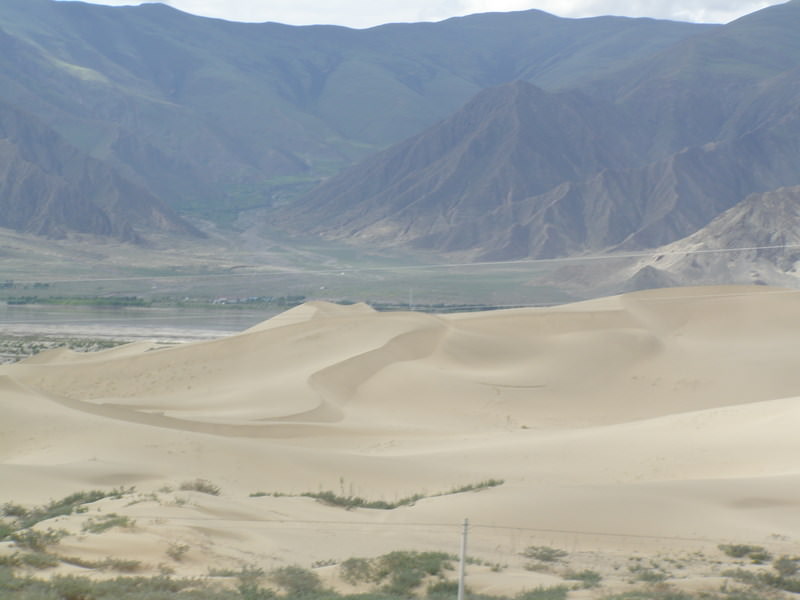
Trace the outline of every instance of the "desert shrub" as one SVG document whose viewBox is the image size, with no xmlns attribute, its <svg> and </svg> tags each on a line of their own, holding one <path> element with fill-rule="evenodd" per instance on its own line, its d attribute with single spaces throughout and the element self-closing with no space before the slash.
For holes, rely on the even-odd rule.
<svg viewBox="0 0 800 600">
<path fill-rule="evenodd" d="M 787 577 L 767 572 L 758 573 L 757 579 L 759 583 L 777 589 L 800 595 L 800 578 L 792 577 Z"/>
<path fill-rule="evenodd" d="M 268 588 L 262 588 L 257 581 L 240 581 L 236 589 L 241 600 L 273 600 L 276 596 L 275 592 Z"/>
<path fill-rule="evenodd" d="M 724 570 L 721 575 L 749 585 L 758 585 L 758 574 L 752 571 L 748 571 L 740 568 L 735 569 Z"/>
<path fill-rule="evenodd" d="M 796 575 L 800 569 L 800 557 L 791 557 L 784 555 L 775 560 L 772 565 L 779 575 L 783 577 L 790 577 Z"/>
<path fill-rule="evenodd" d="M 33 578 L 16 576 L 11 569 L 0 567 L 0 598 L 12 600 L 244 600 L 266 600 L 269 596 L 245 597 L 233 590 L 221 589 L 197 579 L 178 580 L 167 577 L 122 577 L 101 581 L 94 581 L 86 577 L 74 576 L 55 576 L 47 581 Z"/>
<path fill-rule="evenodd" d="M 43 532 L 30 529 L 22 531 L 17 531 L 10 536 L 17 546 L 39 552 L 43 552 L 50 546 L 58 543 L 67 533 L 63 530 L 58 530 L 48 529 Z"/>
<path fill-rule="evenodd" d="M 457 581 L 447 581 L 443 580 L 432 583 L 427 588 L 427 597 L 433 599 L 451 600 L 457 597 L 459 585 Z M 466 589 L 465 594 L 470 593 Z"/>
<path fill-rule="evenodd" d="M 127 559 L 113 558 L 109 557 L 100 562 L 99 569 L 104 570 L 113 571 L 121 573 L 134 573 L 142 570 L 144 565 L 140 561 L 132 559 Z"/>
<path fill-rule="evenodd" d="M 418 552 L 396 551 L 377 558 L 372 564 L 373 580 L 379 583 L 383 583 L 382 590 L 388 594 L 403 595 L 408 595 L 420 585 L 426 576 L 434 576 L 441 575 L 445 569 L 452 569 L 452 556 L 448 554 L 439 552 Z"/>
<path fill-rule="evenodd" d="M 580 571 L 575 571 L 569 570 L 563 575 L 564 579 L 572 581 L 579 581 L 582 588 L 587 589 L 597 587 L 603 579 L 599 572 L 587 569 Z"/>
<path fill-rule="evenodd" d="M 85 505 L 106 498 L 120 498 L 133 492 L 135 487 L 119 488 L 109 491 L 93 490 L 74 493 L 59 500 L 52 501 L 46 505 L 28 510 L 18 505 L 10 504 L 4 505 L 4 515 L 16 517 L 20 529 L 29 528 L 40 522 L 61 516 L 66 516 L 78 512 L 85 511 Z"/>
<path fill-rule="evenodd" d="M 272 571 L 268 576 L 270 580 L 284 590 L 287 596 L 291 598 L 300 597 L 307 597 L 313 595 L 322 591 L 322 582 L 317 574 L 307 569 L 297 566 L 285 566 Z"/>
<path fill-rule="evenodd" d="M 499 486 L 504 484 L 505 480 L 492 478 L 475 483 L 457 487 L 450 490 L 447 494 L 449 495 L 481 490 Z"/>
<path fill-rule="evenodd" d="M 194 491 L 211 495 L 216 496 L 220 495 L 221 490 L 218 486 L 207 480 L 198 478 L 194 480 L 184 482 L 181 484 L 179 489 L 183 491 Z"/>
<path fill-rule="evenodd" d="M 177 542 L 171 542 L 168 546 L 166 553 L 167 556 L 176 562 L 182 561 L 185 556 L 189 551 L 190 549 L 188 545 L 183 543 Z"/>
<path fill-rule="evenodd" d="M 505 480 L 489 479 L 476 483 L 454 488 L 446 492 L 437 493 L 428 495 L 419 493 L 393 501 L 375 500 L 369 500 L 359 496 L 338 494 L 332 491 L 308 492 L 301 494 L 301 496 L 313 498 L 328 505 L 342 507 L 347 509 L 362 508 L 382 510 L 392 510 L 402 506 L 409 506 L 425 498 L 437 497 L 481 490 L 501 485 Z M 267 495 L 262 492 L 257 495 Z M 280 494 L 271 494 L 275 496 Z"/>
<path fill-rule="evenodd" d="M 273 590 L 261 587 L 259 579 L 264 576 L 264 570 L 255 566 L 245 566 L 233 574 L 239 579 L 236 588 L 239 597 L 243 600 L 272 600 L 276 595 Z"/>
<path fill-rule="evenodd" d="M 547 546 L 529 546 L 520 554 L 527 558 L 538 560 L 542 562 L 559 562 L 569 554 L 565 551 Z"/>
<path fill-rule="evenodd" d="M 764 547 L 745 544 L 720 544 L 718 547 L 723 553 L 732 558 L 748 558 L 756 564 L 760 564 L 769 561 L 771 557 L 770 553 Z"/>
<path fill-rule="evenodd" d="M 356 585 L 359 583 L 364 583 L 372 580 L 373 576 L 370 561 L 363 558 L 349 558 L 342 562 L 339 567 L 340 577 L 346 582 L 352 585 Z"/>
<path fill-rule="evenodd" d="M 0 541 L 3 541 L 9 538 L 17 530 L 14 526 L 4 521 L 0 521 Z"/>
<path fill-rule="evenodd" d="M 633 591 L 605 596 L 603 600 L 697 600 L 697 598 L 689 593 L 678 590 L 670 586 L 659 584 L 660 585 L 648 586 L 646 589 Z"/>
<path fill-rule="evenodd" d="M 725 590 L 721 593 L 709 597 L 709 600 L 765 600 L 765 598 L 772 598 L 771 594 L 767 596 L 761 591 L 742 589 L 737 589 L 733 590 Z"/>
<path fill-rule="evenodd" d="M 311 562 L 311 569 L 316 569 L 325 567 L 334 566 L 338 564 L 338 560 L 330 558 L 328 559 L 321 559 Z"/>
<path fill-rule="evenodd" d="M 401 568 L 392 572 L 387 581 L 382 587 L 381 590 L 390 595 L 403 596 L 409 596 L 413 594 L 414 590 L 420 586 L 424 578 L 424 573 L 414 568 Z"/>
<path fill-rule="evenodd" d="M 657 583 L 665 581 L 667 578 L 667 574 L 660 570 L 636 565 L 629 569 L 634 578 L 633 580 L 648 583 Z"/>
<path fill-rule="evenodd" d="M 23 518 L 28 515 L 28 511 L 25 507 L 18 504 L 13 503 L 9 502 L 4 504 L 2 508 L 2 512 L 3 516 L 17 518 Z"/>
<path fill-rule="evenodd" d="M 20 554 L 20 565 L 36 569 L 44 569 L 53 568 L 59 565 L 60 563 L 59 559 L 50 554 L 42 552 L 36 552 L 32 553 Z"/>
<path fill-rule="evenodd" d="M 131 528 L 135 527 L 135 521 L 126 516 L 117 515 L 116 513 L 111 513 L 98 518 L 90 518 L 82 527 L 82 531 L 94 534 L 98 534 L 114 527 Z"/>
<path fill-rule="evenodd" d="M 0 569 L 7 568 L 12 568 L 17 567 L 21 565 L 21 558 L 20 553 L 16 552 L 11 554 L 0 554 Z"/>
<path fill-rule="evenodd" d="M 406 570 L 413 570 L 418 571 L 423 575 L 439 575 L 445 570 L 452 569 L 453 556 L 446 553 L 436 552 L 395 551 L 378 557 L 373 563 L 373 579 L 378 582 L 399 571 Z"/>
<path fill-rule="evenodd" d="M 765 550 L 760 551 L 756 551 L 749 553 L 748 557 L 753 564 L 763 564 L 767 563 L 772 560 L 772 554 Z"/>
<path fill-rule="evenodd" d="M 532 590 L 526 590 L 516 595 L 514 600 L 566 600 L 569 589 L 567 586 L 559 585 L 560 586 L 542 587 L 538 587 Z"/>
<path fill-rule="evenodd" d="M 92 592 L 94 587 L 92 581 L 87 578 L 74 576 L 58 576 L 52 578 L 49 583 L 60 599 L 67 600 L 90 600 L 93 596 Z"/>
</svg>

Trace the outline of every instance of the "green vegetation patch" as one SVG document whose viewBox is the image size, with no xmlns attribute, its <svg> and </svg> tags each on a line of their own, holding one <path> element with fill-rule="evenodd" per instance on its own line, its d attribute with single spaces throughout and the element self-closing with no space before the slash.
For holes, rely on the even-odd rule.
<svg viewBox="0 0 800 600">
<path fill-rule="evenodd" d="M 85 505 L 107 498 L 113 498 L 118 499 L 133 492 L 135 488 L 119 488 L 109 491 L 93 490 L 74 493 L 59 500 L 53 501 L 43 506 L 29 509 L 17 504 L 11 503 L 3 504 L 2 513 L 4 517 L 14 518 L 13 527 L 15 531 L 32 527 L 38 523 L 58 517 L 86 511 Z"/>
<path fill-rule="evenodd" d="M 74 296 L 76 297 L 59 296 L 19 296 L 17 297 L 9 297 L 6 302 L 10 305 L 44 305 L 77 306 L 116 307 L 148 307 L 152 303 L 140 297 L 132 296 L 86 297 Z"/>
<path fill-rule="evenodd" d="M 454 488 L 446 492 L 431 494 L 416 494 L 393 501 L 375 500 L 369 500 L 359 496 L 340 494 L 329 490 L 317 492 L 306 492 L 295 496 L 312 498 L 331 506 L 341 507 L 351 510 L 357 508 L 361 508 L 381 510 L 392 510 L 404 506 L 410 506 L 423 499 L 483 490 L 502 485 L 505 480 L 497 479 L 489 479 L 476 483 Z M 270 493 L 259 491 L 250 494 L 250 497 L 263 497 L 270 496 L 277 497 L 292 496 L 281 492 Z"/>
<path fill-rule="evenodd" d="M 221 492 L 221 488 L 218 486 L 207 480 L 198 478 L 194 480 L 183 482 L 179 487 L 180 490 L 185 491 L 193 491 L 215 496 L 219 496 Z"/>
<path fill-rule="evenodd" d="M 563 574 L 563 578 L 567 580 L 580 582 L 578 587 L 586 589 L 598 587 L 602 579 L 601 574 L 595 571 L 587 569 L 577 571 L 569 570 Z"/>
<path fill-rule="evenodd" d="M 565 558 L 568 554 L 566 551 L 548 546 L 530 546 L 521 552 L 521 555 L 527 558 L 545 562 L 559 562 Z"/>
<path fill-rule="evenodd" d="M 557 586 L 543 587 L 538 587 L 534 589 L 524 591 L 516 596 L 516 600 L 566 600 L 569 591 L 569 587 L 562 585 Z"/>
<path fill-rule="evenodd" d="M 90 518 L 83 525 L 82 530 L 89 533 L 98 534 L 115 527 L 125 528 L 129 529 L 135 527 L 135 521 L 126 516 L 122 516 L 115 513 L 111 513 L 97 518 Z"/>
<path fill-rule="evenodd" d="M 427 552 L 395 551 L 373 559 L 351 558 L 340 564 L 340 575 L 343 580 L 353 585 L 361 583 L 371 583 L 376 585 L 379 591 L 387 594 L 404 596 L 411 595 L 428 577 L 438 577 L 440 581 L 444 581 L 444 572 L 453 569 L 453 562 L 458 559 L 452 555 L 440 552 Z"/>
<path fill-rule="evenodd" d="M 760 546 L 745 544 L 720 544 L 718 547 L 723 553 L 732 558 L 748 558 L 755 564 L 762 564 L 770 561 L 772 556 L 764 547 Z"/>
</svg>

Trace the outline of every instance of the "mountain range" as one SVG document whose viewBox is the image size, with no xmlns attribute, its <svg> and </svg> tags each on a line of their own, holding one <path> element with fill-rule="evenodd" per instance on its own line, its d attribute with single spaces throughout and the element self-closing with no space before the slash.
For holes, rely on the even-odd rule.
<svg viewBox="0 0 800 600">
<path fill-rule="evenodd" d="M 203 234 L 193 225 L 207 220 L 228 228 L 251 209 L 271 226 L 298 237 L 314 236 L 383 248 L 411 249 L 470 261 L 557 257 L 658 248 L 694 235 L 719 235 L 710 222 L 742 203 L 800 185 L 800 37 L 800 0 L 764 9 L 723 26 L 616 17 L 564 19 L 537 10 L 473 15 L 435 23 L 393 24 L 362 30 L 331 26 L 292 27 L 275 23 L 236 23 L 192 16 L 159 4 L 115 8 L 54 0 L 5 0 L 0 6 L 0 226 L 57 238 L 77 231 L 137 242 L 153 232 L 195 237 Z M 655 279 L 680 282 L 687 275 L 675 264 Z"/>
<path fill-rule="evenodd" d="M 486 260 L 543 258 L 656 247 L 687 236 L 750 195 L 800 183 L 800 101 L 800 45 L 793 29 L 800 24 L 800 3 L 792 1 L 685 40 L 604 80 L 566 91 L 548 92 L 523 81 L 488 89 L 447 120 L 329 180 L 294 205 L 285 217 L 326 236 L 381 244 L 414 246 Z M 780 42 L 780 53 L 769 46 Z"/>
</svg>

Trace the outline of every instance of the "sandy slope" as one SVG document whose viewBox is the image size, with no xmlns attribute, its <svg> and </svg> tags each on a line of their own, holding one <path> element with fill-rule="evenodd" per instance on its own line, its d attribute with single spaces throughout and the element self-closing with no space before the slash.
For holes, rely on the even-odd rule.
<svg viewBox="0 0 800 600">
<path fill-rule="evenodd" d="M 402 548 L 456 550 L 458 523 L 468 516 L 474 525 L 472 551 L 488 560 L 507 562 L 529 543 L 552 543 L 578 550 L 635 551 L 710 546 L 729 539 L 785 546 L 800 536 L 800 293 L 777 289 L 724 287 L 657 290 L 558 307 L 439 316 L 410 313 L 377 313 L 365 306 L 304 305 L 233 337 L 163 349 L 140 343 L 89 355 L 57 350 L 0 369 L 0 502 L 42 503 L 82 489 L 137 485 L 137 502 L 103 500 L 93 510 L 128 514 L 137 520 L 136 530 L 66 538 L 64 554 L 134 556 L 156 565 L 170 542 L 182 538 L 193 547 L 186 564 L 202 573 L 210 562 L 279 564 L 374 554 Z M 431 497 L 392 511 L 342 510 L 305 497 L 249 497 L 255 491 L 293 493 L 324 490 L 390 501 L 420 492 L 430 495 L 491 478 L 504 479 L 504 485 L 476 492 Z M 222 487 L 222 496 L 162 490 L 200 476 Z M 79 533 L 82 516 L 75 515 L 60 524 Z"/>
</svg>

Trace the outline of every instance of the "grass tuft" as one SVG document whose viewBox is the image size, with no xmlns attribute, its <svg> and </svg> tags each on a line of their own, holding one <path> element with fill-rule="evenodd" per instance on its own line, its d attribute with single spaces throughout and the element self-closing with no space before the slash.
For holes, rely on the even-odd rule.
<svg viewBox="0 0 800 600">
<path fill-rule="evenodd" d="M 128 528 L 129 529 L 135 527 L 135 521 L 126 516 L 117 515 L 116 513 L 112 513 L 96 518 L 90 518 L 83 524 L 82 529 L 86 533 L 99 534 L 108 530 L 114 527 Z"/>
<path fill-rule="evenodd" d="M 221 488 L 207 480 L 198 478 L 194 480 L 184 482 L 181 484 L 179 489 L 183 491 L 194 491 L 215 496 L 219 496 L 221 492 Z"/>
</svg>

